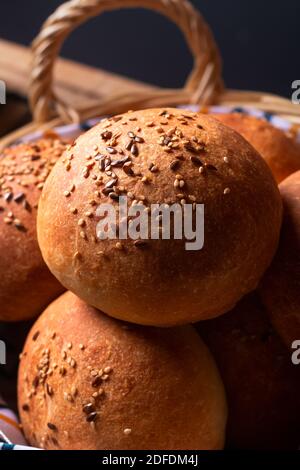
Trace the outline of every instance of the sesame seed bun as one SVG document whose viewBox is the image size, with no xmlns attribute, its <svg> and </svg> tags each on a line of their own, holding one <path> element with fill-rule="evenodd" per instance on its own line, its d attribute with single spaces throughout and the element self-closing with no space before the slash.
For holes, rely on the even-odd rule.
<svg viewBox="0 0 300 470">
<path fill-rule="evenodd" d="M 43 256 L 50 269 L 63 285 L 88 303 L 114 317 L 139 324 L 165 326 L 189 323 L 219 315 L 229 310 L 244 295 L 255 288 L 262 275 L 270 263 L 278 243 L 282 209 L 279 191 L 267 166 L 258 153 L 237 133 L 208 116 L 176 109 L 153 109 L 128 113 L 105 120 L 81 137 L 54 168 L 43 190 L 38 213 L 38 237 Z M 126 195 L 132 204 L 140 200 L 149 208 L 151 204 L 202 203 L 205 208 L 205 236 L 203 249 L 196 251 L 186 251 L 186 240 L 131 240 L 100 240 L 96 238 L 96 210 L 99 204 L 112 203 L 116 208 L 119 195 Z"/>
<path fill-rule="evenodd" d="M 220 318 L 198 324 L 197 328 L 214 356 L 224 383 L 228 402 L 228 423 L 226 431 L 227 446 L 231 448 L 246 449 L 276 449 L 280 450 L 291 449 L 295 450 L 299 447 L 300 437 L 299 421 L 300 411 L 300 382 L 299 367 L 292 364 L 291 358 L 292 352 L 288 350 L 272 327 L 256 292 L 242 300 L 233 311 Z"/>
<path fill-rule="evenodd" d="M 100 450 L 167 449 L 219 449 L 223 447 L 227 411 L 223 386 L 211 355 L 194 329 L 190 326 L 167 329 L 148 328 L 121 323 L 88 306 L 73 294 L 68 291 L 49 306 L 37 321 L 29 335 L 20 361 L 18 390 L 20 415 L 25 435 L 30 444 L 48 449 Z"/>
<path fill-rule="evenodd" d="M 300 340 L 300 170 L 282 182 L 279 187 L 283 202 L 284 212 L 282 231 L 278 250 L 276 255 L 261 284 L 260 293 L 274 326 L 289 348 L 294 340 Z"/>
<path fill-rule="evenodd" d="M 265 160 L 272 172 L 278 184 L 284 179 L 294 172 L 300 169 L 300 145 L 296 142 L 294 138 L 281 130 L 273 126 L 265 120 L 239 113 L 233 113 L 231 114 L 215 114 L 214 117 L 223 123 L 241 134 L 245 139 L 249 141 Z"/>
<path fill-rule="evenodd" d="M 6 149 L 0 156 L 0 249 L 1 253 L 0 262 L 0 321 L 18 321 L 30 319 L 40 313 L 52 300 L 63 292 L 63 288 L 50 272 L 43 260 L 37 241 L 36 225 L 37 207 L 43 185 L 51 169 L 67 146 L 58 140 L 45 139 L 32 144 L 23 144 Z"/>
</svg>

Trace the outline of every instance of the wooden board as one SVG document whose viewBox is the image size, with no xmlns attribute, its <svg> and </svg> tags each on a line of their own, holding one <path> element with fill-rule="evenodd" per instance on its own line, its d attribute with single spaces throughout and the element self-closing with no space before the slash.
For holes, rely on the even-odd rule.
<svg viewBox="0 0 300 470">
<path fill-rule="evenodd" d="M 123 92 L 135 90 L 143 90 L 150 89 L 151 86 L 101 70 L 64 59 L 59 59 L 55 71 L 55 88 L 56 92 L 75 108 L 85 106 L 93 105 L 98 102 L 101 97 L 106 96 L 116 91 Z M 0 79 L 5 81 L 9 90 L 25 97 L 27 96 L 31 54 L 30 49 L 4 40 L 0 40 Z"/>
<path fill-rule="evenodd" d="M 64 100 L 75 108 L 79 109 L 83 107 L 92 106 L 98 103 L 101 98 L 108 96 L 116 91 L 121 92 L 129 92 L 135 90 L 146 90 L 154 87 L 124 77 L 65 59 L 58 59 L 55 71 L 55 90 L 58 96 L 62 96 Z M 4 40 L 0 40 L 0 79 L 5 81 L 9 93 L 7 99 L 7 104 L 0 106 L 0 137 L 22 126 L 31 120 L 30 113 L 26 102 L 28 91 L 28 86 L 30 74 L 31 52 L 29 48 Z"/>
</svg>

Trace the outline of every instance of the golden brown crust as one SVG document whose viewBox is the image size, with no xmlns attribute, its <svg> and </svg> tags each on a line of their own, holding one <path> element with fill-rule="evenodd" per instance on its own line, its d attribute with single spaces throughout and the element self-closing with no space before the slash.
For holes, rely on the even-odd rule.
<svg viewBox="0 0 300 470">
<path fill-rule="evenodd" d="M 65 144 L 57 140 L 45 139 L 32 144 L 23 144 L 6 149 L 0 157 L 0 249 L 1 253 L 0 264 L 0 321 L 18 321 L 32 318 L 38 314 L 57 296 L 63 292 L 63 288 L 50 272 L 43 260 L 38 246 L 36 228 L 37 206 L 43 185 L 51 169 L 66 148 Z"/>
<path fill-rule="evenodd" d="M 300 382 L 299 367 L 292 364 L 291 357 L 292 351 L 288 351 L 278 336 L 272 328 L 257 294 L 252 294 L 240 302 L 233 311 L 217 319 L 200 323 L 196 326 L 214 356 L 224 382 L 228 403 L 228 423 L 226 433 L 228 447 L 242 449 L 297 449 L 300 441 L 299 421 L 300 411 Z"/>
<path fill-rule="evenodd" d="M 219 315 L 232 308 L 243 295 L 254 289 L 271 260 L 276 249 L 281 221 L 281 202 L 279 192 L 265 162 L 241 136 L 210 117 L 175 109 L 132 112 L 104 121 L 79 138 L 73 147 L 55 167 L 43 191 L 38 216 L 38 237 L 44 258 L 50 269 L 62 284 L 90 304 L 117 318 L 141 324 L 156 325 L 169 325 L 182 324 Z M 114 191 L 139 201 L 144 199 L 147 206 L 152 203 L 171 204 L 182 199 L 205 204 L 205 235 L 204 248 L 199 251 L 185 251 L 185 240 L 148 240 L 146 247 L 136 247 L 131 239 L 122 241 L 120 250 L 115 240 L 95 241 L 97 220 L 94 213 L 100 203 L 112 202 L 111 198 L 103 193 L 104 185 L 116 178 Z M 132 163 L 131 172 L 119 165 L 109 168 L 109 175 L 99 169 L 102 154 L 114 161 L 128 157 Z M 133 153 L 126 149 L 131 139 L 132 131 L 138 138 Z"/>
<path fill-rule="evenodd" d="M 214 117 L 223 123 L 241 134 L 244 138 L 250 142 L 253 146 L 263 157 L 269 166 L 278 184 L 294 172 L 300 169 L 300 145 L 290 136 L 281 130 L 273 126 L 265 120 L 239 113 L 232 113 L 230 114 L 215 114 Z"/>
<path fill-rule="evenodd" d="M 223 445 L 227 411 L 223 387 L 211 355 L 191 326 L 168 329 L 147 328 L 121 323 L 88 306 L 69 291 L 52 303 L 37 321 L 29 335 L 22 354 L 19 372 L 19 409 L 25 434 L 30 444 L 50 449 L 106 450 L 104 449 L 221 449 Z"/>
<path fill-rule="evenodd" d="M 279 186 L 283 202 L 284 212 L 283 223 L 278 251 L 271 265 L 262 281 L 260 289 L 260 293 L 274 326 L 289 348 L 294 340 L 300 340 L 300 170 L 282 182 Z"/>
</svg>

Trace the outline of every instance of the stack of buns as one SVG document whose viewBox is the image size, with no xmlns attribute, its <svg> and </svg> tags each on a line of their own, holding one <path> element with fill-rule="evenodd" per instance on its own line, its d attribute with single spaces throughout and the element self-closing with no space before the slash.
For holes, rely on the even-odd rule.
<svg viewBox="0 0 300 470">
<path fill-rule="evenodd" d="M 296 448 L 300 438 L 297 425 L 300 413 L 298 372 L 290 359 L 289 344 L 299 329 L 299 261 L 293 254 L 299 248 L 299 172 L 277 187 L 277 182 L 300 168 L 298 143 L 266 122 L 237 114 L 213 117 L 179 109 L 168 108 L 129 112 L 103 120 L 67 147 L 43 182 L 37 217 L 38 243 L 50 277 L 59 288 L 46 299 L 57 297 L 62 286 L 69 291 L 50 304 L 32 327 L 21 355 L 18 384 L 19 411 L 25 435 L 31 445 L 49 449 L 222 449 L 225 443 L 231 448 Z M 160 226 L 160 236 L 156 238 L 136 224 L 137 238 L 121 236 L 123 223 L 128 228 L 135 223 L 129 211 L 114 223 L 115 237 L 104 236 L 99 207 L 113 208 L 119 215 L 121 202 L 126 198 L 129 209 L 139 206 L 148 223 L 155 204 L 170 210 L 176 203 L 183 209 L 190 204 L 194 222 L 204 207 L 203 246 L 197 249 L 187 249 L 188 236 L 176 237 L 174 226 L 165 238 L 165 226 Z M 42 313 L 44 292 L 51 292 L 43 282 L 34 293 L 40 296 L 36 306 Z M 24 312 L 18 306 L 19 313 L 9 314 L 10 319 L 24 318 Z M 277 287 L 285 284 L 284 293 Z"/>
</svg>

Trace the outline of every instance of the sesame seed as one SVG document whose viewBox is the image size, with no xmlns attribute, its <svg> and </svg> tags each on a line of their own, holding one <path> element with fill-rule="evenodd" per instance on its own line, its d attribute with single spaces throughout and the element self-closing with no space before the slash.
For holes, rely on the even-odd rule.
<svg viewBox="0 0 300 470">
<path fill-rule="evenodd" d="M 25 194 L 21 192 L 14 196 L 13 200 L 18 203 L 23 201 L 23 200 L 25 196 Z"/>
<path fill-rule="evenodd" d="M 82 344 L 79 344 L 79 348 L 80 350 L 84 350 L 85 348 L 86 347 Z"/>
<path fill-rule="evenodd" d="M 185 184 L 184 180 L 180 180 L 179 183 L 179 187 L 182 188 L 186 185 Z"/>
<path fill-rule="evenodd" d="M 228 187 L 224 189 L 224 195 L 226 195 L 230 193 L 231 192 L 230 187 L 229 189 Z"/>
<path fill-rule="evenodd" d="M 102 139 L 104 140 L 108 140 L 112 138 L 112 132 L 110 131 L 106 131 L 108 130 L 104 131 L 101 135 Z M 98 147 L 97 148 L 98 150 Z"/>
<path fill-rule="evenodd" d="M 199 168 L 199 173 L 202 174 L 203 174 L 205 170 L 203 166 L 202 166 L 200 167 Z"/>
<path fill-rule="evenodd" d="M 116 245 L 115 245 L 118 250 L 123 250 L 123 244 L 119 242 L 117 242 Z"/>
<path fill-rule="evenodd" d="M 87 224 L 86 223 L 84 219 L 79 219 L 78 224 L 78 226 L 83 227 Z"/>
<path fill-rule="evenodd" d="M 70 341 L 67 345 L 67 347 L 70 351 L 72 348 L 72 344 Z"/>
<path fill-rule="evenodd" d="M 223 159 L 224 162 L 228 164 L 229 162 L 229 160 L 227 156 L 226 155 Z"/>
<path fill-rule="evenodd" d="M 198 166 L 203 166 L 203 164 L 199 157 L 193 155 L 193 156 L 190 157 L 190 159 L 192 162 L 193 163 Z"/>
<path fill-rule="evenodd" d="M 125 430 L 123 431 L 126 436 L 131 434 L 132 430 L 129 428 L 125 428 L 127 429 L 123 429 Z"/>
<path fill-rule="evenodd" d="M 105 188 L 110 189 L 108 188 L 113 188 L 113 186 L 115 186 L 118 180 L 117 179 L 117 178 L 113 179 L 112 179 L 105 184 Z"/>
<path fill-rule="evenodd" d="M 11 192 L 6 192 L 3 197 L 4 197 L 5 201 L 9 202 L 13 197 L 13 193 Z"/>
<path fill-rule="evenodd" d="M 40 334 L 40 332 L 38 331 L 36 331 L 32 338 L 32 341 L 36 341 Z"/>
<path fill-rule="evenodd" d="M 119 200 L 119 195 L 117 193 L 113 192 L 112 191 L 109 195 L 109 197 L 113 200 Z"/>
<path fill-rule="evenodd" d="M 73 256 L 74 259 L 77 260 L 75 259 L 79 260 L 83 257 L 82 256 L 80 252 L 76 251 Z"/>
<path fill-rule="evenodd" d="M 110 146 L 106 147 L 107 152 L 110 154 L 116 154 L 117 152 L 117 150 L 113 147 Z"/>
<path fill-rule="evenodd" d="M 70 365 L 73 369 L 74 368 L 76 367 L 76 363 L 75 359 L 71 358 Z"/>
<path fill-rule="evenodd" d="M 104 372 L 105 374 L 109 374 L 112 370 L 113 369 L 109 366 L 108 366 L 104 368 Z"/>
<path fill-rule="evenodd" d="M 143 240 L 138 240 L 134 241 L 134 246 L 137 247 L 143 247 L 147 246 L 147 242 Z"/>
<path fill-rule="evenodd" d="M 132 155 L 136 156 L 135 157 L 139 155 L 139 151 L 137 146 L 134 142 L 131 147 L 131 151 Z"/>
<path fill-rule="evenodd" d="M 71 194 L 70 191 L 65 191 L 64 194 L 65 197 L 70 197 Z"/>
<path fill-rule="evenodd" d="M 83 239 L 86 239 L 87 238 L 85 232 L 81 231 L 80 233 L 80 237 Z"/>
<path fill-rule="evenodd" d="M 48 422 L 47 425 L 48 428 L 53 431 L 57 431 L 57 427 L 52 423 Z"/>
<path fill-rule="evenodd" d="M 93 404 L 92 403 L 88 403 L 84 405 L 82 409 L 85 414 L 89 414 L 95 410 L 93 409 L 95 409 Z"/>
<path fill-rule="evenodd" d="M 206 168 L 210 170 L 217 171 L 217 169 L 214 165 L 206 163 L 205 166 Z"/>
<path fill-rule="evenodd" d="M 24 225 L 22 223 L 19 219 L 15 219 L 14 222 L 15 227 L 18 229 L 22 230 L 24 229 Z"/>
<path fill-rule="evenodd" d="M 101 386 L 102 378 L 98 376 L 97 377 L 96 376 L 92 382 L 92 387 L 96 388 L 96 386 L 97 388 L 100 384 Z"/>
<path fill-rule="evenodd" d="M 86 419 L 87 422 L 94 422 L 96 419 L 98 415 L 98 413 L 97 412 L 93 412 L 89 414 Z"/>
<path fill-rule="evenodd" d="M 178 169 L 178 168 L 180 164 L 181 163 L 177 160 L 173 160 L 175 161 L 172 161 L 170 165 L 170 169 L 173 171 L 177 169 Z"/>
</svg>

